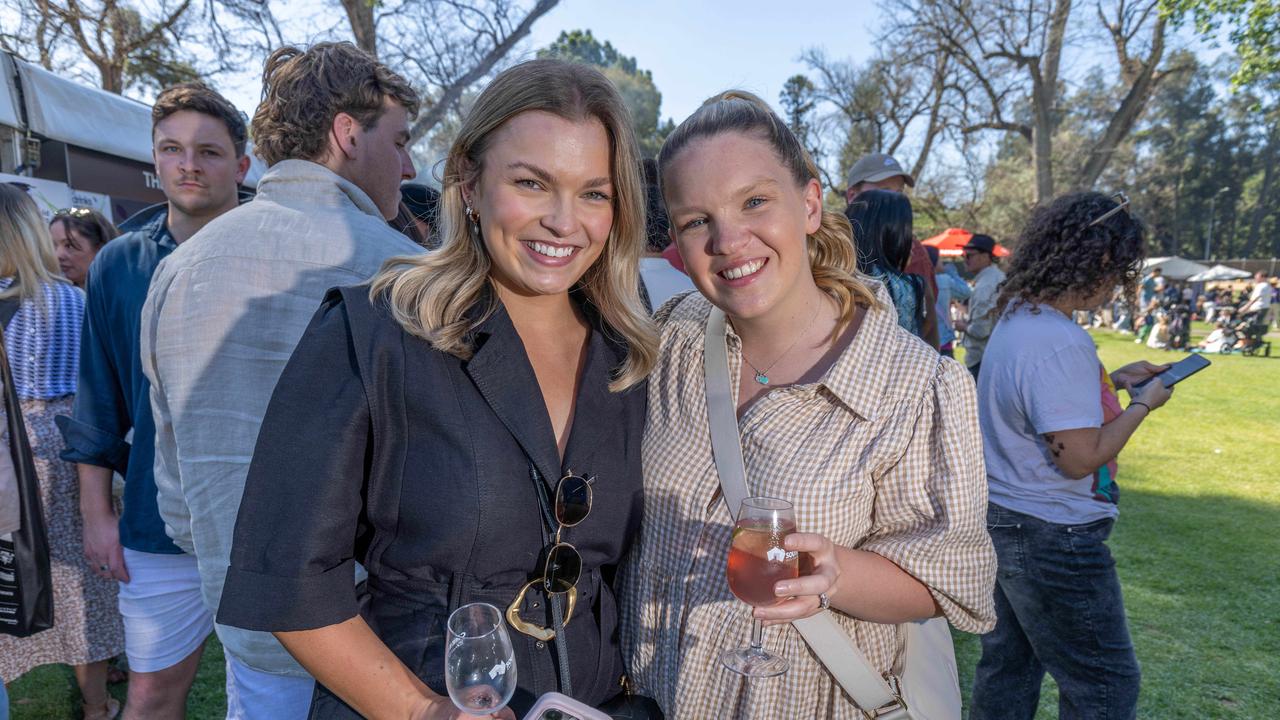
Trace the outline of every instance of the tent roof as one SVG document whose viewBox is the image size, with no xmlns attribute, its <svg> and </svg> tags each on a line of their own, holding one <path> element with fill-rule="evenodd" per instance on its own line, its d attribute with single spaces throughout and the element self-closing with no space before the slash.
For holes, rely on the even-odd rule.
<svg viewBox="0 0 1280 720">
<path fill-rule="evenodd" d="M 115 156 L 149 164 L 153 162 L 151 135 L 151 106 L 98 88 L 88 86 L 60 76 L 39 66 L 5 54 L 0 69 L 11 62 L 20 83 L 30 130 L 48 138 Z M 21 128 L 16 95 L 6 82 L 0 92 L 0 124 Z M 264 163 L 250 152 L 251 168 L 244 184 L 253 188 L 265 170 Z"/>
<path fill-rule="evenodd" d="M 1220 264 L 1217 264 L 1210 269 L 1192 276 L 1188 280 L 1192 282 L 1205 282 L 1238 279 L 1242 279 L 1250 277 L 1250 273 L 1234 268 Z"/>
<path fill-rule="evenodd" d="M 1165 277 L 1174 280 L 1186 280 L 1197 274 L 1208 271 L 1210 267 L 1180 257 L 1173 256 L 1169 257 L 1162 257 L 1148 258 L 1144 264 L 1144 272 L 1150 272 L 1159 267 Z"/>
</svg>

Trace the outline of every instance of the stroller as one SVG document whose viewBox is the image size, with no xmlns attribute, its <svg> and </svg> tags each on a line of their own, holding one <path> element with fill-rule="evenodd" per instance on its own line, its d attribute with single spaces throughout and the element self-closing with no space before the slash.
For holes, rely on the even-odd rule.
<svg viewBox="0 0 1280 720">
<path fill-rule="evenodd" d="M 1263 338 L 1269 330 L 1265 318 L 1265 312 L 1256 311 L 1242 315 L 1238 319 L 1234 318 L 1224 326 L 1224 340 L 1221 353 L 1225 354 L 1231 352 L 1239 343 L 1241 355 L 1250 356 L 1261 354 L 1266 357 L 1270 357 L 1271 343 Z"/>
<path fill-rule="evenodd" d="M 1185 350 L 1189 346 L 1191 329 L 1191 310 L 1188 304 L 1180 302 L 1174 305 L 1169 312 L 1168 334 L 1169 332 L 1168 349 Z"/>
</svg>

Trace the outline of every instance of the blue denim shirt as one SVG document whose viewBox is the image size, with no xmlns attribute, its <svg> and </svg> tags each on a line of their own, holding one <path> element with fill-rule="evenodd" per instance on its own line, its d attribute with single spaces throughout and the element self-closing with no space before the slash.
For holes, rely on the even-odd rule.
<svg viewBox="0 0 1280 720">
<path fill-rule="evenodd" d="M 155 429 L 149 397 L 151 387 L 140 366 L 140 316 L 153 273 L 160 261 L 178 247 L 167 229 L 167 205 L 140 212 L 120 227 L 128 232 L 106 244 L 91 263 L 86 285 L 86 311 L 82 335 L 78 387 L 72 417 L 61 416 L 56 419 L 66 445 L 62 460 L 111 468 L 125 477 L 124 508 L 119 524 L 121 545 L 135 551 L 176 555 L 182 552 L 167 535 L 157 507 L 157 492 L 153 472 Z M 125 439 L 132 428 L 132 444 Z"/>
</svg>

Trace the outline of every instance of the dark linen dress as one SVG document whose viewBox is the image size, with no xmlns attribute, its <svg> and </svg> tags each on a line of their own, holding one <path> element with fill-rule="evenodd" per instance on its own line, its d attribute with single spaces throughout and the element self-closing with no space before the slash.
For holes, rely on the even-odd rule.
<svg viewBox="0 0 1280 720">
<path fill-rule="evenodd" d="M 626 354 L 584 305 L 592 326 L 565 458 L 561 463 L 541 393 L 520 337 L 501 307 L 475 331 L 475 355 L 468 362 L 439 351 L 400 329 L 382 300 L 371 304 L 366 286 L 331 290 L 297 347 L 277 385 L 259 435 L 240 510 L 218 622 L 253 630 L 288 631 L 325 627 L 361 614 L 390 649 L 435 692 L 444 694 L 445 621 L 452 610 L 469 602 L 486 601 L 504 612 L 526 581 L 541 575 L 542 523 L 529 463 L 535 463 L 551 492 L 567 470 L 594 479 L 594 505 L 586 520 L 563 535 L 584 557 L 577 609 L 565 632 L 574 696 L 595 706 L 618 694 L 623 673 L 612 579 L 638 528 L 642 507 L 640 455 L 647 394 L 643 384 L 620 394 L 608 391 L 609 378 Z M 559 689 L 555 647 L 508 628 L 516 650 L 518 688 L 510 706 L 521 716 L 541 693 Z M 311 718 L 350 718 L 358 715 L 324 687 L 317 686 Z M 526 620 L 550 627 L 546 596 L 530 591 L 521 612 Z M 368 569 L 369 581 L 358 589 L 353 582 L 356 561 Z"/>
</svg>

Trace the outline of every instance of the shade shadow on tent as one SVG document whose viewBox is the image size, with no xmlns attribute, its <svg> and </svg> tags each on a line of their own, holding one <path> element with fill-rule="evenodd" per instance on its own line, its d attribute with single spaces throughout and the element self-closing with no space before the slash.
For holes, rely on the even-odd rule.
<svg viewBox="0 0 1280 720">
<path fill-rule="evenodd" d="M 974 234 L 969 231 L 958 228 L 949 228 L 940 234 L 922 241 L 924 245 L 937 248 L 941 257 L 961 257 L 963 253 L 963 248 Z M 994 253 L 996 257 L 1004 257 L 1009 255 L 1011 251 L 997 243 Z"/>
<path fill-rule="evenodd" d="M 1220 264 L 1218 264 L 1206 271 L 1199 273 L 1188 278 L 1188 282 L 1207 282 L 1233 280 L 1242 279 L 1251 277 L 1250 273 L 1234 268 Z"/>
</svg>

